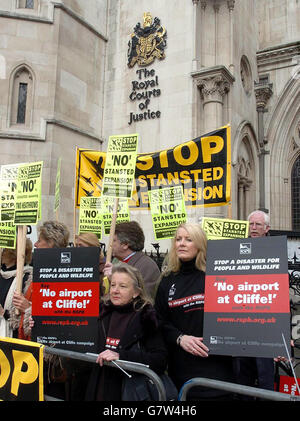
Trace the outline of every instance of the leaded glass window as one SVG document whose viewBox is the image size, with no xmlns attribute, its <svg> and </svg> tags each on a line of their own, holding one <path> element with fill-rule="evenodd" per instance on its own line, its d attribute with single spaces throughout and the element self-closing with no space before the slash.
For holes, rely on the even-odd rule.
<svg viewBox="0 0 300 421">
<path fill-rule="evenodd" d="M 27 87 L 28 87 L 27 83 L 20 83 L 19 86 L 18 105 L 17 119 L 17 123 L 22 124 L 26 123 L 25 122 L 26 114 L 27 91 Z"/>
<path fill-rule="evenodd" d="M 300 156 L 299 156 L 294 165 L 292 170 L 291 179 L 291 184 L 292 192 L 291 190 L 292 204 L 292 226 L 293 230 L 295 230 L 300 231 Z"/>
<path fill-rule="evenodd" d="M 25 7 L 25 8 L 34 9 L 34 0 L 26 0 Z"/>
</svg>

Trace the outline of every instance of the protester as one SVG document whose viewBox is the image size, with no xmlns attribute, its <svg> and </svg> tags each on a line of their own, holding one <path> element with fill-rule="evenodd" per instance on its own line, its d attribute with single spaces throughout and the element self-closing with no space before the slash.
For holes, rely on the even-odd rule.
<svg viewBox="0 0 300 421">
<path fill-rule="evenodd" d="M 38 239 L 34 245 L 37 248 L 63 248 L 68 246 L 69 238 L 69 234 L 70 236 L 69 230 L 65 224 L 55 221 L 46 221 L 40 226 L 39 231 L 39 235 Z"/>
<path fill-rule="evenodd" d="M 167 354 L 162 336 L 159 329 L 155 311 L 145 293 L 142 276 L 137 269 L 124 263 L 119 263 L 113 266 L 109 294 L 100 308 L 100 315 L 98 329 L 98 352 L 97 363 L 92 372 L 87 391 L 86 400 L 115 401 L 121 400 L 122 381 L 126 375 L 118 368 L 107 366 L 103 363 L 120 359 L 149 365 L 149 368 L 159 374 L 165 372 L 167 360 Z"/>
<path fill-rule="evenodd" d="M 68 376 L 68 386 L 69 390 L 68 395 L 70 401 L 80 401 L 84 400 L 86 389 L 90 374 L 93 364 L 88 362 L 78 360 L 70 359 L 64 359 L 64 367 L 66 368 Z M 96 234 L 91 232 L 85 232 L 79 234 L 75 236 L 75 247 L 95 247 L 99 248 L 99 266 L 100 296 L 101 300 L 105 293 L 105 288 L 103 285 L 103 269 L 105 261 L 104 255 L 100 248 L 99 240 Z"/>
<path fill-rule="evenodd" d="M 26 240 L 24 262 L 22 285 L 22 289 L 21 292 L 16 292 L 17 274 L 17 248 L 13 249 L 6 248 L 2 250 L 0 277 L 0 336 L 5 337 L 16 337 L 22 339 L 26 339 L 22 326 L 21 320 L 23 320 L 25 312 L 31 305 L 30 301 L 24 297 L 32 281 L 32 268 L 30 265 L 32 257 L 32 242 L 28 237 Z"/>
<path fill-rule="evenodd" d="M 39 236 L 37 240 L 34 245 L 35 248 L 64 248 L 68 246 L 69 238 L 69 230 L 65 224 L 55 221 L 46 221 L 40 226 L 39 231 Z M 26 309 L 26 312 L 22 327 L 24 330 L 24 335 L 30 340 L 31 330 L 29 323 L 29 318 L 31 315 L 32 288 L 32 283 L 31 282 L 26 292 L 26 296 L 25 297 L 31 305 Z"/>
<path fill-rule="evenodd" d="M 97 235 L 91 232 L 85 232 L 79 234 L 75 236 L 75 246 L 78 247 L 98 247 L 100 251 L 99 252 L 99 266 L 100 286 L 100 290 L 101 296 L 108 292 L 105 285 L 103 285 L 103 278 L 104 276 L 103 271 L 105 263 L 105 257 L 100 247 L 100 243 L 98 238 Z"/>
<path fill-rule="evenodd" d="M 61 399 L 65 399 L 66 394 L 65 392 L 67 375 L 66 371 L 62 365 L 62 361 L 59 357 L 46 354 L 44 368 L 44 386 L 46 394 Z M 66 225 L 57 221 L 50 221 L 45 222 L 40 226 L 38 239 L 34 245 L 37 248 L 67 248 L 69 241 L 69 230 Z M 25 324 L 24 322 L 24 331 L 30 335 L 32 325 L 31 323 Z M 31 288 L 28 288 L 30 296 L 30 302 L 32 292 Z M 31 317 L 31 306 L 30 308 L 30 315 Z"/>
<path fill-rule="evenodd" d="M 209 350 L 203 340 L 204 299 L 205 285 L 206 255 L 207 241 L 206 236 L 199 224 L 187 223 L 179 226 L 173 239 L 167 262 L 167 269 L 158 287 L 155 302 L 155 307 L 162 322 L 163 333 L 167 344 L 169 354 L 168 361 L 168 373 L 179 391 L 185 382 L 196 377 L 201 377 L 230 382 L 234 381 L 232 358 L 227 356 L 209 355 Z M 196 386 L 191 389 L 187 396 L 187 400 L 218 400 L 231 399 L 231 395 L 224 391 Z"/>
<path fill-rule="evenodd" d="M 273 358 L 243 357 L 237 357 L 235 361 L 237 375 L 237 383 L 248 386 L 256 387 L 268 390 L 274 391 L 274 386 L 275 366 Z M 270 229 L 270 222 L 269 215 L 260 210 L 255 210 L 248 216 L 249 226 L 249 238 L 257 238 L 267 236 Z M 255 399 L 247 396 L 238 396 L 239 399 L 244 400 L 252 400 Z"/>
<path fill-rule="evenodd" d="M 112 246 L 112 255 L 119 260 L 127 263 L 140 271 L 144 280 L 145 288 L 148 295 L 152 297 L 154 296 L 155 287 L 160 275 L 160 271 L 157 265 L 153 259 L 142 252 L 144 247 L 145 237 L 142 229 L 136 221 L 130 221 L 117 224 L 115 229 L 115 233 Z M 105 276 L 110 276 L 112 267 L 112 263 L 106 263 L 104 270 Z"/>
</svg>

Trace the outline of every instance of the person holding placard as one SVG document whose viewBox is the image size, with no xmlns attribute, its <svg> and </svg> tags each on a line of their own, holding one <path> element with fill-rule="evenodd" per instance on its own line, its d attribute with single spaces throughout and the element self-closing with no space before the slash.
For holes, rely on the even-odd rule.
<svg viewBox="0 0 300 421">
<path fill-rule="evenodd" d="M 125 360 L 145 364 L 158 374 L 162 374 L 166 369 L 167 359 L 167 353 L 159 326 L 155 311 L 145 292 L 142 276 L 136 268 L 122 262 L 113 266 L 109 293 L 100 307 L 100 312 L 98 332 L 98 351 L 97 364 L 92 371 L 86 395 L 86 400 L 109 401 L 120 401 L 122 397 L 122 385 L 125 374 L 117 367 L 107 366 L 103 363 L 119 360 Z"/>
<path fill-rule="evenodd" d="M 66 225 L 60 222 L 54 221 L 46 221 L 40 226 L 39 231 L 39 235 L 38 239 L 34 245 L 34 247 L 39 248 L 52 248 L 54 247 L 63 248 L 68 246 L 69 238 L 70 234 L 69 230 Z"/>
<path fill-rule="evenodd" d="M 272 358 L 239 357 L 235 358 L 237 382 L 243 385 L 261 388 L 267 390 L 274 391 L 275 369 L 274 361 Z M 270 219 L 268 214 L 260 210 L 255 210 L 248 215 L 249 225 L 249 238 L 260 238 L 269 235 L 270 225 Z M 238 396 L 239 399 L 244 400 L 254 400 L 254 398 L 246 396 Z"/>
<path fill-rule="evenodd" d="M 34 243 L 35 248 L 65 248 L 68 246 L 70 233 L 68 227 L 61 222 L 49 220 L 44 222 L 39 228 L 39 233 L 38 240 Z M 62 365 L 60 357 L 56 356 L 50 356 L 45 362 L 44 371 L 45 393 L 58 398 L 65 398 L 65 391 L 66 371 Z M 32 325 L 29 320 L 28 325 L 24 323 L 24 330 L 30 334 Z M 30 293 L 32 293 L 32 289 L 30 287 Z M 31 306 L 30 308 L 30 316 L 31 314 Z"/>
<path fill-rule="evenodd" d="M 17 248 L 13 249 L 3 248 L 1 259 L 0 282 L 0 336 L 7 337 L 18 337 L 21 339 L 26 339 L 21 323 L 27 310 L 31 307 L 31 303 L 25 296 L 32 280 L 32 268 L 30 265 L 32 258 L 32 241 L 27 237 L 25 248 L 25 255 L 23 272 L 22 291 L 21 295 L 15 291 L 16 287 L 17 265 Z"/>
<path fill-rule="evenodd" d="M 207 239 L 204 232 L 199 224 L 187 223 L 179 225 L 173 240 L 168 256 L 167 267 L 163 274 L 162 279 L 158 287 L 155 302 L 155 307 L 162 323 L 163 332 L 169 352 L 168 365 L 168 373 L 179 391 L 185 382 L 196 377 L 201 377 L 230 382 L 234 381 L 232 358 L 227 356 L 209 355 L 209 349 L 203 341 L 204 300 Z M 232 399 L 232 395 L 225 391 L 196 386 L 192 388 L 187 395 L 187 400 L 223 400 Z"/>
<path fill-rule="evenodd" d="M 136 221 L 130 221 L 116 224 L 115 233 L 112 245 L 112 253 L 114 257 L 121 261 L 125 262 L 139 270 L 143 277 L 146 291 L 149 296 L 153 297 L 157 282 L 161 274 L 159 269 L 154 260 L 143 252 L 145 237 L 142 229 Z M 111 263 L 107 263 L 104 268 L 104 274 L 109 277 L 111 273 L 112 265 Z"/>
</svg>

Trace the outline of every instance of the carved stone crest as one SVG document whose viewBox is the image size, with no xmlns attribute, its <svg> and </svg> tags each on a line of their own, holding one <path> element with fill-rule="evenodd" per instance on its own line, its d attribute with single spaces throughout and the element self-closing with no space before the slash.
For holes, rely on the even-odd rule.
<svg viewBox="0 0 300 421">
<path fill-rule="evenodd" d="M 165 28 L 161 26 L 160 19 L 156 17 L 152 20 L 152 15 L 148 12 L 143 15 L 143 26 L 139 23 L 135 26 L 134 31 L 131 35 L 131 39 L 128 43 L 128 67 L 133 67 L 136 63 L 140 66 L 146 66 L 152 63 L 156 58 L 160 60 L 165 58 L 166 37 L 167 33 Z"/>
</svg>

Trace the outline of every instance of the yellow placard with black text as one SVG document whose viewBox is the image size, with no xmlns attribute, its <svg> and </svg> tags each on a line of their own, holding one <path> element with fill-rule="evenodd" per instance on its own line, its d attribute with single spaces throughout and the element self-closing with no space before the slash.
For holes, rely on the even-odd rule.
<svg viewBox="0 0 300 421">
<path fill-rule="evenodd" d="M 126 135 L 110 136 L 107 151 L 104 172 L 102 191 L 102 195 L 110 197 L 127 199 L 132 197 L 133 184 L 135 172 L 136 160 L 138 141 L 138 134 L 132 134 L 130 135 Z"/>
<path fill-rule="evenodd" d="M 249 230 L 249 221 L 226 219 L 218 218 L 202 217 L 202 227 L 206 234 L 208 240 L 227 239 L 247 238 Z"/>
<path fill-rule="evenodd" d="M 38 343 L 18 339 L 1 337 L 0 340 L 0 400 L 5 401 L 44 401 L 43 375 L 43 350 L 44 346 Z"/>
<path fill-rule="evenodd" d="M 156 190 L 148 191 L 152 218 L 153 228 L 156 240 L 159 240 L 169 238 L 173 238 L 178 226 L 182 223 L 186 223 L 186 212 L 182 186 L 178 186 Z"/>
<path fill-rule="evenodd" d="M 231 130 L 229 125 L 178 145 L 172 148 L 150 153 L 141 153 L 137 154 L 132 196 L 129 200 L 129 208 L 139 210 L 150 208 L 148 191 L 174 186 L 182 186 L 185 203 L 185 207 L 206 207 L 227 205 L 230 200 L 231 182 Z M 101 195 L 106 157 L 106 152 L 97 151 L 86 149 L 77 149 L 75 185 L 75 206 L 79 208 L 81 196 L 91 196 L 96 197 Z M 115 166 L 111 168 L 112 173 L 118 166 L 115 161 Z"/>
</svg>

